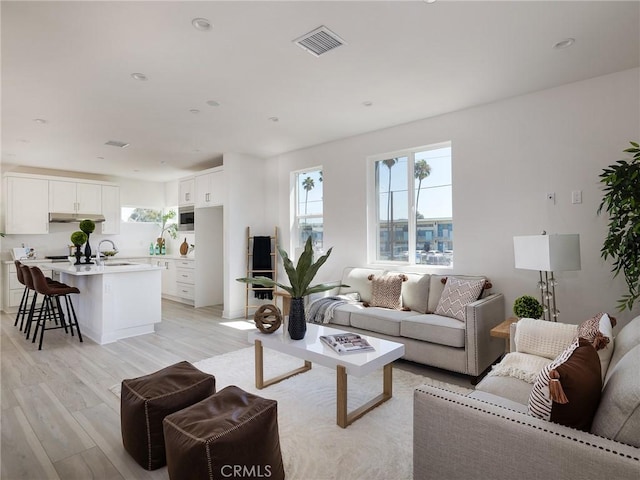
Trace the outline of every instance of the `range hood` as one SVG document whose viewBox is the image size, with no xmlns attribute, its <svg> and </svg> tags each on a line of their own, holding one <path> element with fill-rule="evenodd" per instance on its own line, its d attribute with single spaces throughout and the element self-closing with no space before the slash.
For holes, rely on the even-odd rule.
<svg viewBox="0 0 640 480">
<path fill-rule="evenodd" d="M 92 220 L 96 223 L 101 223 L 105 221 L 105 217 L 100 214 L 79 214 L 67 213 L 49 212 L 49 223 L 74 223 L 79 222 L 86 219 Z"/>
</svg>

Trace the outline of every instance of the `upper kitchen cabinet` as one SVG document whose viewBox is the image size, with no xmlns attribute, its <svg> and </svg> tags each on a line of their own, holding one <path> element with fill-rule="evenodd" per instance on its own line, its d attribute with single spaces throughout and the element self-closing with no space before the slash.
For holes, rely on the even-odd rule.
<svg viewBox="0 0 640 480">
<path fill-rule="evenodd" d="M 196 195 L 195 206 L 197 208 L 216 206 L 221 206 L 224 202 L 224 172 L 223 167 L 218 167 L 206 173 L 196 175 L 195 180 L 195 191 Z"/>
<path fill-rule="evenodd" d="M 121 213 L 120 194 L 120 186 L 101 186 L 102 194 L 102 213 L 106 220 L 101 224 L 102 234 L 119 234 L 120 232 Z"/>
<path fill-rule="evenodd" d="M 6 222 L 4 232 L 10 234 L 47 234 L 49 227 L 48 216 L 49 212 L 48 203 L 48 181 L 43 179 L 14 176 L 5 176 L 5 216 Z"/>
<path fill-rule="evenodd" d="M 102 213 L 102 185 L 93 183 L 80 183 L 65 181 L 49 180 L 49 211 L 57 213 L 98 214 Z"/>
<path fill-rule="evenodd" d="M 179 206 L 192 205 L 194 204 L 195 196 L 195 182 L 194 178 L 187 178 L 179 181 Z"/>
</svg>

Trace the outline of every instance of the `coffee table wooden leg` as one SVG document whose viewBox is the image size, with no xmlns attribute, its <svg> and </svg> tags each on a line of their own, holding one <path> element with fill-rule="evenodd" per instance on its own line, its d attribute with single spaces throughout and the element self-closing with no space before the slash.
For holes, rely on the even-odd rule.
<svg viewBox="0 0 640 480">
<path fill-rule="evenodd" d="M 392 364 L 386 364 L 383 369 L 383 393 L 361 406 L 350 413 L 347 410 L 348 386 L 346 368 L 341 365 L 337 365 L 337 422 L 338 426 L 345 428 L 371 410 L 392 398 Z"/>
<path fill-rule="evenodd" d="M 264 380 L 264 373 L 263 348 L 261 340 L 255 340 L 255 383 L 257 389 L 262 389 L 286 379 L 298 374 L 308 371 L 312 368 L 312 363 L 309 361 L 304 361 L 304 365 L 301 367 L 268 380 Z"/>
</svg>

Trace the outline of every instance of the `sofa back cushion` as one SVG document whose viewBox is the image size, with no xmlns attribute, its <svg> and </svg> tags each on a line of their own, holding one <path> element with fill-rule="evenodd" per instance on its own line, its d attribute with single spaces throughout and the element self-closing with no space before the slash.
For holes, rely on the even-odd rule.
<svg viewBox="0 0 640 480">
<path fill-rule="evenodd" d="M 610 360 L 609 365 L 605 379 L 605 386 L 608 381 L 609 374 L 620 360 L 631 350 L 636 346 L 640 344 L 640 316 L 638 316 L 622 328 L 615 337 L 615 345 L 613 353 Z"/>
<path fill-rule="evenodd" d="M 430 274 L 405 273 L 408 280 L 402 283 L 402 305 L 409 309 L 423 314 L 428 312 L 429 291 L 431 278 Z"/>
<path fill-rule="evenodd" d="M 348 267 L 344 269 L 342 280 L 342 284 L 349 285 L 349 287 L 340 287 L 340 294 L 342 295 L 347 293 L 358 292 L 363 302 L 371 302 L 372 298 L 372 286 L 371 281 L 367 278 L 371 275 L 375 275 L 379 276 L 385 273 L 383 269 L 360 268 Z"/>
<path fill-rule="evenodd" d="M 608 375 L 608 380 L 602 392 L 602 397 L 593 422 L 591 433 L 634 446 L 640 447 L 640 400 L 640 376 L 637 371 L 640 364 L 640 345 L 637 345 L 627 353 L 614 365 L 610 364 Z"/>
<path fill-rule="evenodd" d="M 558 323 L 534 319 L 522 318 L 517 323 L 515 342 L 517 352 L 540 356 L 553 360 L 565 350 L 574 340 L 577 330 L 577 325 Z"/>
</svg>

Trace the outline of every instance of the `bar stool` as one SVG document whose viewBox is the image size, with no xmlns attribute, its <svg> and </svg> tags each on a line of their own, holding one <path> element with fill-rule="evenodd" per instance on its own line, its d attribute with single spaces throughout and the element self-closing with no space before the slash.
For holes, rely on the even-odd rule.
<svg viewBox="0 0 640 480">
<path fill-rule="evenodd" d="M 31 325 L 35 314 L 39 312 L 42 307 L 37 307 L 37 293 L 35 289 L 30 268 L 29 266 L 18 261 L 15 261 L 17 267 L 17 271 L 20 272 L 19 280 L 25 284 L 26 296 L 24 306 L 23 305 L 24 311 L 20 325 L 20 331 L 22 331 L 25 314 L 27 317 L 26 325 L 25 329 L 26 339 L 29 339 Z M 67 286 L 64 284 L 54 280 L 46 276 L 45 278 L 48 284 L 52 286 Z M 31 292 L 33 292 L 33 298 L 29 307 L 28 297 Z M 54 311 L 56 324 L 59 316 L 58 312 Z"/>
<path fill-rule="evenodd" d="M 24 285 L 24 288 L 20 303 L 14 324 L 16 327 L 20 318 L 20 325 L 19 329 L 22 331 L 24 323 L 25 316 L 27 313 L 28 301 L 30 289 L 26 284 L 23 277 L 22 267 L 21 269 L 22 264 L 19 260 L 15 260 L 14 263 L 16 267 L 16 272 L 17 278 L 20 284 Z"/>
<path fill-rule="evenodd" d="M 64 328 L 67 333 L 69 328 L 72 337 L 74 336 L 73 327 L 75 326 L 77 330 L 79 341 L 83 341 L 74 307 L 69 297 L 70 294 L 79 294 L 80 290 L 75 287 L 69 286 L 65 284 L 56 285 L 49 283 L 41 270 L 36 266 L 32 266 L 30 270 L 33 283 L 36 292 L 44 296 L 43 303 L 37 318 L 36 325 L 32 342 L 35 342 L 39 329 L 40 331 L 39 345 L 38 349 L 41 350 L 43 341 L 44 331 L 48 330 Z M 57 307 L 60 325 L 46 327 L 46 320 L 56 320 L 55 309 Z M 68 322 L 68 327 L 60 301 L 60 297 L 64 297 L 66 305 L 66 309 Z M 52 299 L 56 302 L 55 307 Z"/>
</svg>

